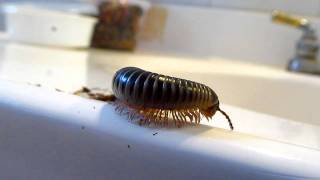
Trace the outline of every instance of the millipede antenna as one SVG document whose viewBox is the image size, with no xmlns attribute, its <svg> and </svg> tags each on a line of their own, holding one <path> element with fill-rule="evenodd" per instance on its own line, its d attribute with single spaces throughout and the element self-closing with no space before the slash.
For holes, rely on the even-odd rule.
<svg viewBox="0 0 320 180">
<path fill-rule="evenodd" d="M 221 112 L 226 118 L 228 120 L 229 126 L 231 130 L 234 130 L 234 128 L 230 118 L 228 114 L 222 110 L 220 108 L 219 106 L 217 110 Z"/>
</svg>

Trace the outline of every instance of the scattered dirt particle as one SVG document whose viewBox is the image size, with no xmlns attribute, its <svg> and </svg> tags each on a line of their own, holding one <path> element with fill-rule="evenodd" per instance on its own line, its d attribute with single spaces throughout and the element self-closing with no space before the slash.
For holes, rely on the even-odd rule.
<svg viewBox="0 0 320 180">
<path fill-rule="evenodd" d="M 157 132 L 152 134 L 154 135 L 153 136 L 157 135 L 159 133 Z"/>
<path fill-rule="evenodd" d="M 53 26 L 52 25 L 51 30 L 52 32 L 56 32 L 57 31 L 57 27 Z"/>
<path fill-rule="evenodd" d="M 27 84 L 32 86 L 41 87 L 41 84 L 36 84 L 28 82 L 27 83 Z"/>
<path fill-rule="evenodd" d="M 128 149 L 130 149 L 132 147 L 129 145 L 127 145 Z"/>
<path fill-rule="evenodd" d="M 82 87 L 82 88 L 74 92 L 73 93 L 73 94 L 78 95 L 82 93 L 89 93 L 92 91 L 90 89 L 86 87 Z"/>
<path fill-rule="evenodd" d="M 63 91 L 57 88 L 54 89 L 58 92 L 63 92 Z"/>
<path fill-rule="evenodd" d="M 86 87 L 82 87 L 82 92 L 88 93 L 92 91 L 90 89 Z"/>
<path fill-rule="evenodd" d="M 85 128 L 85 126 L 81 126 L 81 129 L 84 130 Z"/>
<path fill-rule="evenodd" d="M 96 109 L 95 105 L 94 107 L 93 105 L 93 109 Z"/>
<path fill-rule="evenodd" d="M 88 97 L 88 98 L 102 101 L 107 102 L 112 101 L 110 102 L 115 101 L 116 97 L 112 94 L 104 92 L 103 93 L 95 92 L 90 89 L 86 87 L 82 87 L 82 88 L 72 93 L 75 95 L 84 96 L 82 95 L 87 95 Z M 96 87 L 95 89 L 97 89 Z"/>
</svg>

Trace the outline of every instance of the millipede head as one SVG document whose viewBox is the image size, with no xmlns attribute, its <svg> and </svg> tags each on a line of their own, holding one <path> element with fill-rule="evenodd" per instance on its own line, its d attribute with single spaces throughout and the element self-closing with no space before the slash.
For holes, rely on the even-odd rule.
<svg viewBox="0 0 320 180">
<path fill-rule="evenodd" d="M 214 105 L 210 106 L 207 108 L 200 111 L 207 117 L 211 117 L 210 118 L 214 116 L 216 112 L 219 108 L 219 104 L 217 107 L 217 105 Z"/>
<path fill-rule="evenodd" d="M 201 110 L 201 113 L 204 114 L 205 117 L 210 117 L 210 118 L 214 116 L 217 111 L 221 112 L 226 118 L 228 121 L 230 129 L 233 130 L 234 128 L 230 118 L 228 114 L 222 110 L 220 108 L 219 101 L 216 101 L 216 102 L 212 104 L 214 105 L 208 106 L 209 107 L 203 110 Z"/>
</svg>

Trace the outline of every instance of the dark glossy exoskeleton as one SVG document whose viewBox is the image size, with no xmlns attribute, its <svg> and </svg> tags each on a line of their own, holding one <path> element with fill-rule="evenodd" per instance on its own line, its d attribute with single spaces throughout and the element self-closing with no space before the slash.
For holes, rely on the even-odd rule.
<svg viewBox="0 0 320 180">
<path fill-rule="evenodd" d="M 112 86 L 115 97 L 116 110 L 122 113 L 126 113 L 129 115 L 130 119 L 139 118 L 141 124 L 148 124 L 153 123 L 157 125 L 168 125 L 172 122 L 179 127 L 185 124 L 192 123 L 199 124 L 202 115 L 208 119 L 214 116 L 216 111 L 220 111 L 228 120 L 230 128 L 233 129 L 232 123 L 228 115 L 220 109 L 218 97 L 214 91 L 206 85 L 183 79 L 172 77 L 150 72 L 134 67 L 126 67 L 117 71 L 113 79 Z"/>
</svg>

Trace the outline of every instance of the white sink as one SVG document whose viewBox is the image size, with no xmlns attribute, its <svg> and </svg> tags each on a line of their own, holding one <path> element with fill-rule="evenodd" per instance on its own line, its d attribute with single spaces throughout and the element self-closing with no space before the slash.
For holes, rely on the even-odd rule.
<svg viewBox="0 0 320 180">
<path fill-rule="evenodd" d="M 1 179 L 196 179 L 293 179 L 320 178 L 320 128 L 317 120 L 320 116 L 316 110 L 320 78 L 309 76 L 291 74 L 281 70 L 242 63 L 234 63 L 216 58 L 204 60 L 133 54 L 73 51 L 57 50 L 17 45 L 11 45 L 4 48 L 0 65 L 0 152 Z M 110 88 L 112 75 L 119 68 L 126 66 L 137 66 L 148 70 L 198 81 L 207 84 L 217 92 L 222 103 L 222 108 L 229 113 L 234 123 L 235 131 L 229 131 L 226 121 L 222 115 L 217 114 L 212 122 L 203 121 L 200 126 L 174 129 L 142 127 L 128 122 L 126 118 L 115 113 L 113 107 L 105 103 L 86 99 L 61 92 L 57 92 L 54 88 L 70 91 L 74 88 L 83 85 Z M 26 83 L 41 83 L 43 87 L 35 87 Z"/>
<path fill-rule="evenodd" d="M 289 73 L 284 73 L 280 71 L 278 75 L 271 76 L 247 75 L 224 73 L 216 73 L 190 74 L 182 74 L 181 76 L 204 82 L 217 91 L 224 103 L 256 111 L 297 121 L 320 125 L 320 113 L 319 109 L 320 105 L 320 77 L 313 77 L 302 75 L 297 75 Z"/>
<path fill-rule="evenodd" d="M 308 147 L 314 149 L 320 150 L 320 111 L 318 110 L 320 106 L 320 97 L 318 94 L 320 91 L 320 77 L 293 74 L 281 71 L 275 72 L 274 76 L 257 74 L 247 74 L 222 72 L 206 73 L 197 73 L 189 74 L 179 73 L 180 76 L 202 82 L 215 89 L 222 103 L 238 107 L 257 113 L 261 119 L 262 115 L 266 119 L 258 121 L 249 115 L 245 120 L 243 114 L 232 114 L 233 120 L 238 126 L 238 131 L 256 135 L 262 137 L 296 145 Z M 237 116 L 240 116 L 240 122 L 237 122 Z M 227 127 L 226 123 L 224 126 Z"/>
<path fill-rule="evenodd" d="M 115 70 L 124 66 L 137 66 L 155 72 L 167 74 L 196 81 L 201 82 L 213 88 L 224 103 L 259 112 L 297 121 L 302 122 L 320 125 L 320 112 L 317 107 L 320 107 L 320 97 L 317 92 L 320 92 L 320 77 L 313 75 L 291 73 L 282 69 L 278 69 L 256 65 L 229 61 L 219 58 L 213 58 L 206 61 L 200 60 L 194 64 L 195 59 L 182 58 L 143 56 L 125 56 L 120 59 L 117 56 L 116 59 L 112 54 L 102 59 L 96 59 L 92 64 L 100 65 L 104 72 L 111 75 Z M 112 62 L 113 58 L 117 62 Z"/>
</svg>

